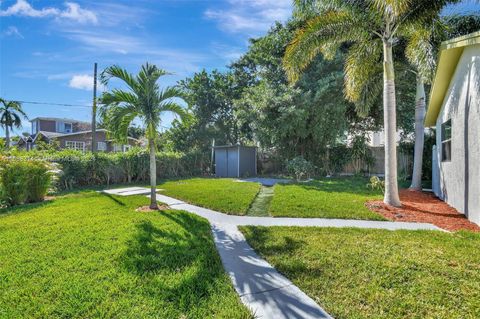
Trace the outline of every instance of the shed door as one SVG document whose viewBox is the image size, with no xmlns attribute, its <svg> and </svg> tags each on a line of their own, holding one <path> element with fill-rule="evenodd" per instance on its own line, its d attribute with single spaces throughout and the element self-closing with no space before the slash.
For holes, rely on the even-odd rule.
<svg viewBox="0 0 480 319">
<path fill-rule="evenodd" d="M 227 167 L 228 173 L 228 177 L 238 177 L 238 149 L 232 148 L 228 148 L 227 151 L 227 163 L 228 163 Z"/>
<path fill-rule="evenodd" d="M 215 173 L 217 177 L 227 177 L 228 172 L 227 171 L 227 150 L 225 149 L 216 149 L 215 152 Z"/>
</svg>

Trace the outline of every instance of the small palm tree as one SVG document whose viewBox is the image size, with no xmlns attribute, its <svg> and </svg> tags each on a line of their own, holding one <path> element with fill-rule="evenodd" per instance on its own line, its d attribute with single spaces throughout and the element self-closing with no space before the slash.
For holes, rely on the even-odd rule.
<svg viewBox="0 0 480 319">
<path fill-rule="evenodd" d="M 100 109 L 106 127 L 111 132 L 116 140 L 125 141 L 127 138 L 128 129 L 134 119 L 139 119 L 143 122 L 146 129 L 150 158 L 150 174 L 151 196 L 150 209 L 158 209 L 156 198 L 156 159 L 155 155 L 156 149 L 155 140 L 158 135 L 157 131 L 161 123 L 161 117 L 164 112 L 171 112 L 179 116 L 183 119 L 187 114 L 182 106 L 178 103 L 178 99 L 181 99 L 182 93 L 177 87 L 167 87 L 161 90 L 157 81 L 162 77 L 168 73 L 154 65 L 146 63 L 137 75 L 133 75 L 116 65 L 109 67 L 102 72 L 101 77 L 102 82 L 106 85 L 113 78 L 122 80 L 129 90 L 114 89 L 104 92 L 99 101 L 103 104 Z"/>
<path fill-rule="evenodd" d="M 20 128 L 21 126 L 21 117 L 28 119 L 26 114 L 22 109 L 21 103 L 16 101 L 7 101 L 1 98 L 0 99 L 0 125 L 4 126 L 5 132 L 5 146 L 8 150 L 10 146 L 10 131 L 13 127 Z"/>
<path fill-rule="evenodd" d="M 447 3 L 458 2 L 457 0 L 331 0 L 294 0 L 294 15 L 305 23 L 297 32 L 294 38 L 287 48 L 284 59 L 284 64 L 288 77 L 292 82 L 296 81 L 301 73 L 319 53 L 323 53 L 326 57 L 331 57 L 339 47 L 345 43 L 349 44 L 345 68 L 345 94 L 348 99 L 355 102 L 365 98 L 365 92 L 362 88 L 368 87 L 367 83 L 374 81 L 383 65 L 383 98 L 385 141 L 385 189 L 384 202 L 390 205 L 397 206 L 401 205 L 398 192 L 397 177 L 396 133 L 396 107 L 394 62 L 393 47 L 398 41 L 399 36 L 407 34 L 417 26 L 422 26 L 431 22 Z M 382 87 L 376 87 L 378 91 Z"/>
</svg>

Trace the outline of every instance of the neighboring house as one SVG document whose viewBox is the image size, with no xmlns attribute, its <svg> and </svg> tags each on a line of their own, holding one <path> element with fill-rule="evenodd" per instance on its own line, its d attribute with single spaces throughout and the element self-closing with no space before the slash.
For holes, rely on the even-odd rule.
<svg viewBox="0 0 480 319">
<path fill-rule="evenodd" d="M 368 140 L 367 145 L 371 147 L 383 147 L 385 144 L 385 132 L 383 129 L 379 131 L 366 131 L 367 135 L 366 136 Z M 351 146 L 352 143 L 355 137 L 354 135 L 348 134 L 347 135 L 344 142 L 346 145 Z M 398 130 L 396 139 L 397 145 L 401 140 L 401 135 L 403 131 L 402 130 Z"/>
<path fill-rule="evenodd" d="M 480 224 L 480 64 L 480 31 L 442 43 L 437 69 L 425 122 L 426 126 L 436 126 L 437 138 L 433 154 L 433 166 L 432 187 L 436 195 L 464 214 L 473 222 Z"/>
<path fill-rule="evenodd" d="M 41 141 L 48 143 L 57 142 L 62 149 L 73 149 L 83 151 L 91 150 L 92 137 L 91 124 L 89 123 L 71 119 L 38 117 L 31 120 L 32 128 L 32 134 L 28 137 L 22 137 L 18 143 L 18 147 L 29 150 L 35 148 L 38 142 Z M 128 150 L 132 147 L 141 144 L 138 140 L 129 137 L 127 145 L 118 144 L 108 138 L 106 129 L 97 129 L 96 134 L 97 150 L 107 152 L 123 152 Z"/>
<path fill-rule="evenodd" d="M 385 132 L 383 129 L 380 131 L 371 131 L 367 132 L 368 137 L 369 141 L 368 142 L 369 146 L 374 147 L 383 147 L 385 144 Z M 398 146 L 399 141 L 400 143 L 401 138 L 402 130 L 398 130 L 396 140 Z"/>
</svg>

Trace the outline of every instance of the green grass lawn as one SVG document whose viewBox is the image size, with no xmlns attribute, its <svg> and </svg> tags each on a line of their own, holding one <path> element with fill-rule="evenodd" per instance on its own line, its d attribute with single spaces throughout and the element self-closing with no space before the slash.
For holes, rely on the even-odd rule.
<svg viewBox="0 0 480 319">
<path fill-rule="evenodd" d="M 241 227 L 248 241 L 259 253 L 336 318 L 443 318 L 447 319 L 460 318 L 480 318 L 480 234 L 464 232 L 450 233 L 427 231 L 396 231 L 349 229 L 283 227 Z"/>
<path fill-rule="evenodd" d="M 117 197 L 90 192 L 82 192 L 47 202 L 17 208 L 0 214 L 0 318 L 250 318 L 250 314 L 240 301 L 223 269 L 211 237 L 208 221 L 184 212 L 171 211 L 142 213 L 134 211 L 136 207 L 148 204 L 148 200 L 145 196 Z"/>
<path fill-rule="evenodd" d="M 382 199 L 381 192 L 369 190 L 366 186 L 369 180 L 362 178 L 325 178 L 306 183 L 286 184 L 278 184 L 274 186 L 274 195 L 269 210 L 270 215 L 277 217 L 302 217 L 331 218 L 352 219 L 385 220 L 382 216 L 366 208 L 364 204 L 367 200 L 376 199 Z"/>
<path fill-rule="evenodd" d="M 168 181 L 159 184 L 158 188 L 165 189 L 161 193 L 193 204 L 229 214 L 245 215 L 251 203 L 260 189 L 260 184 L 248 182 L 237 182 L 233 179 L 221 178 L 193 178 L 187 179 Z"/>
</svg>

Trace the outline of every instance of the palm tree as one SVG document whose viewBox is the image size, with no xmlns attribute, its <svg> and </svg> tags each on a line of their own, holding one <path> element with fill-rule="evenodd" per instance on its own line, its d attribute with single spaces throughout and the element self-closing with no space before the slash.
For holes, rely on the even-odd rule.
<svg viewBox="0 0 480 319">
<path fill-rule="evenodd" d="M 367 84 L 375 80 L 379 68 L 383 67 L 383 99 L 385 142 L 385 191 L 384 202 L 393 206 L 401 206 L 398 191 L 397 178 L 395 78 L 393 48 L 398 41 L 398 37 L 408 32 L 416 26 L 423 26 L 436 18 L 445 4 L 459 1 L 437 0 L 294 0 L 294 15 L 304 21 L 304 25 L 296 33 L 294 38 L 287 48 L 284 58 L 284 66 L 290 81 L 295 82 L 301 73 L 319 53 L 323 53 L 327 58 L 332 56 L 339 47 L 345 44 L 349 44 L 345 67 L 345 93 L 347 98 L 352 101 L 358 101 L 370 98 L 364 88 L 373 86 Z M 380 54 L 384 58 L 379 61 Z"/>
<path fill-rule="evenodd" d="M 5 146 L 8 150 L 10 146 L 10 129 L 13 129 L 13 127 L 20 128 L 21 126 L 21 117 L 28 119 L 26 114 L 22 109 L 21 103 L 16 101 L 8 101 L 0 98 L 0 105 L 1 103 L 0 112 L 0 125 L 3 125 L 5 132 Z"/>
<path fill-rule="evenodd" d="M 146 129 L 150 158 L 150 174 L 151 196 L 150 209 L 158 209 L 156 198 L 156 159 L 155 155 L 156 149 L 155 140 L 158 135 L 157 130 L 161 123 L 161 117 L 164 112 L 171 112 L 179 116 L 183 119 L 187 114 L 184 109 L 178 102 L 183 93 L 176 87 L 168 87 L 161 89 L 158 84 L 158 80 L 163 76 L 167 74 L 167 72 L 153 65 L 146 63 L 137 75 L 133 75 L 116 65 L 109 67 L 102 72 L 101 77 L 102 83 L 107 85 L 112 78 L 118 79 L 122 80 L 129 90 L 114 89 L 104 93 L 99 100 L 103 104 L 100 109 L 105 125 L 112 133 L 115 139 L 124 142 L 127 138 L 128 129 L 134 119 L 139 119 L 143 122 Z"/>
<path fill-rule="evenodd" d="M 405 55 L 412 67 L 411 71 L 415 73 L 416 77 L 415 117 L 415 132 L 414 155 L 414 160 L 412 178 L 410 189 L 420 191 L 422 188 L 422 170 L 424 139 L 424 124 L 426 109 L 425 83 L 431 82 L 436 65 L 434 54 L 434 45 L 432 44 L 433 32 L 439 28 L 443 28 L 443 25 L 434 20 L 434 24 L 427 26 L 416 26 L 405 32 L 408 39 L 408 44 L 405 50 Z"/>
</svg>

